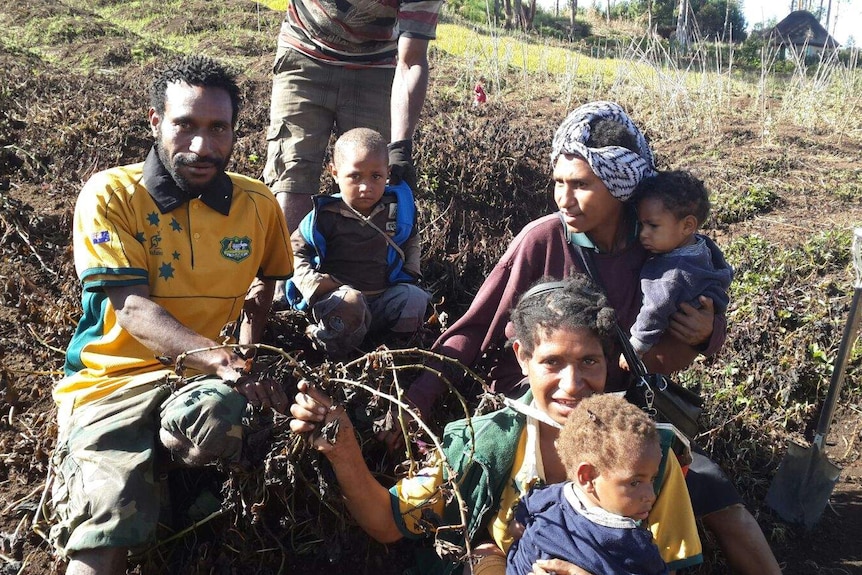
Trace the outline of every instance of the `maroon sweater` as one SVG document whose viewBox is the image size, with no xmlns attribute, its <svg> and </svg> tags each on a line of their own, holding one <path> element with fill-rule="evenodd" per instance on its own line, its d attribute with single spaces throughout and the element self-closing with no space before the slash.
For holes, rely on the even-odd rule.
<svg viewBox="0 0 862 575">
<path fill-rule="evenodd" d="M 528 223 L 515 238 L 483 284 L 466 313 L 443 333 L 432 348 L 435 352 L 459 360 L 463 365 L 475 367 L 482 354 L 488 353 L 489 370 L 488 374 L 494 391 L 509 394 L 523 377 L 513 351 L 505 345 L 512 332 L 507 333 L 511 311 L 524 291 L 545 275 L 561 280 L 575 271 L 585 272 L 574 246 L 569 244 L 567 231 L 558 213 L 554 213 Z M 641 305 L 640 269 L 650 254 L 636 241 L 626 249 L 610 254 L 594 253 L 593 258 L 611 306 L 615 309 L 620 326 L 627 332 L 633 324 Z M 445 389 L 445 385 L 430 372 L 426 372 L 411 385 L 408 396 L 422 408 L 428 408 Z M 618 345 L 609 362 L 607 391 L 626 389 L 628 374 L 620 369 L 615 360 L 621 350 Z M 712 355 L 722 347 L 726 335 L 726 321 L 724 315 L 716 315 L 713 333 L 704 355 Z"/>
</svg>

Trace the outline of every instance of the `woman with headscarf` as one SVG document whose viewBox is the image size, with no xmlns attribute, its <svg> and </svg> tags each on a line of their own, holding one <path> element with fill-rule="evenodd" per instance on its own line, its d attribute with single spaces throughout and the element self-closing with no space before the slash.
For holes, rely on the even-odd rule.
<svg viewBox="0 0 862 575">
<path fill-rule="evenodd" d="M 330 399 L 301 382 L 292 411 L 291 430 L 300 433 L 312 432 L 320 423 L 338 420 L 337 434 L 332 442 L 320 436 L 313 443 L 330 461 L 347 506 L 356 521 L 370 535 L 381 542 L 436 537 L 435 547 L 453 554 L 443 560 L 428 547 L 420 548 L 416 571 L 429 574 L 472 573 L 462 556 L 466 539 L 472 543 L 473 575 L 505 575 L 506 552 L 519 532 L 513 523 L 515 508 L 522 495 L 535 485 L 564 482 L 567 473 L 555 445 L 560 429 L 581 399 L 604 391 L 615 333 L 615 315 L 603 293 L 585 275 L 579 274 L 562 281 L 541 282 L 525 293 L 513 312 L 515 337 L 514 351 L 529 389 L 523 397 L 492 413 L 450 423 L 443 432 L 442 449 L 425 469 L 387 490 L 369 473 L 350 421 L 342 408 L 332 409 Z M 662 462 L 652 487 L 657 496 L 641 529 L 648 527 L 663 559 L 671 570 L 701 563 L 701 546 L 683 475 L 669 441 L 662 445 Z M 553 570 L 562 575 L 623 575 L 606 569 L 611 563 L 588 552 L 583 557 L 586 571 L 572 564 L 555 561 Z M 464 501 L 463 510 L 452 491 L 456 485 Z"/>
<path fill-rule="evenodd" d="M 509 314 L 520 296 L 530 285 L 543 276 L 564 278 L 572 271 L 586 272 L 577 249 L 590 250 L 603 286 L 624 330 L 633 324 L 641 305 L 640 269 L 650 254 L 637 240 L 637 218 L 633 203 L 628 202 L 640 180 L 655 174 L 653 155 L 643 134 L 617 103 L 600 101 L 583 105 L 571 112 L 558 129 L 553 140 L 551 158 L 555 183 L 554 194 L 559 211 L 531 222 L 516 236 L 481 287 L 467 312 L 443 333 L 432 350 L 458 360 L 464 365 L 474 366 L 484 354 L 493 390 L 510 395 L 519 395 L 515 387 L 521 379 L 521 371 L 511 351 L 505 347 L 508 337 Z M 671 373 L 688 366 L 699 353 L 710 355 L 718 351 L 724 342 L 726 329 L 725 317 L 714 315 L 711 301 L 706 301 L 700 310 L 684 305 L 674 318 L 669 333 L 645 360 L 650 369 L 663 373 Z M 411 385 L 407 397 L 426 415 L 438 397 L 446 391 L 446 386 L 430 372 L 426 372 Z M 609 369 L 608 386 L 610 390 L 626 389 L 629 375 L 613 364 Z"/>
<path fill-rule="evenodd" d="M 645 137 L 623 109 L 615 102 L 600 101 L 584 104 L 570 113 L 553 136 L 551 159 L 554 182 L 554 196 L 559 212 L 532 221 L 517 235 L 481 287 L 467 312 L 443 333 L 432 350 L 474 367 L 482 357 L 494 390 L 512 396 L 521 395 L 518 387 L 522 372 L 511 351 L 505 346 L 511 334 L 510 311 L 529 286 L 543 276 L 562 278 L 575 271 L 586 272 L 579 250 L 589 251 L 601 283 L 622 329 L 628 332 L 641 306 L 640 269 L 650 254 L 638 241 L 638 223 L 632 198 L 639 181 L 655 174 L 654 158 Z M 734 571 L 748 575 L 777 575 L 781 572 L 757 522 L 745 508 L 733 484 L 715 463 L 698 451 L 686 477 L 696 515 L 715 536 Z M 723 346 L 726 333 L 726 317 L 715 313 L 711 299 L 700 297 L 700 309 L 683 303 L 660 341 L 643 358 L 650 371 L 668 374 L 688 367 L 698 354 L 713 355 Z M 436 399 L 446 391 L 446 386 L 430 372 L 425 372 L 408 388 L 407 397 L 423 414 L 428 414 Z M 607 382 L 607 391 L 624 390 L 630 376 L 611 361 Z"/>
</svg>

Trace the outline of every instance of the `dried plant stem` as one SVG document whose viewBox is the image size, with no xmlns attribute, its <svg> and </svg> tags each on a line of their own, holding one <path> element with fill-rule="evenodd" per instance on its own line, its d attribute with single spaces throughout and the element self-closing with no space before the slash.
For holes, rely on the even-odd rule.
<svg viewBox="0 0 862 575">
<path fill-rule="evenodd" d="M 345 379 L 333 378 L 332 381 L 360 388 L 388 400 L 409 414 L 420 427 L 434 443 L 440 462 L 448 473 L 451 482 L 452 490 L 458 502 L 458 508 L 461 521 L 461 526 L 448 526 L 452 528 L 461 528 L 465 530 L 464 534 L 465 548 L 467 557 L 472 556 L 471 546 L 469 536 L 466 532 L 467 522 L 466 511 L 467 507 L 455 480 L 457 474 L 449 463 L 440 440 L 422 420 L 419 416 L 410 406 L 391 395 L 380 391 L 364 384 Z M 470 567 L 472 572 L 472 563 L 469 563 Z"/>
<path fill-rule="evenodd" d="M 32 525 L 32 530 L 40 536 L 44 541 L 51 543 L 49 538 L 42 528 L 41 518 L 45 518 L 47 522 L 48 515 L 45 510 L 46 502 L 54 480 L 54 471 L 53 464 L 49 463 L 46 479 L 44 485 L 42 494 L 33 516 Z"/>
<path fill-rule="evenodd" d="M 847 447 L 841 459 L 846 459 L 850 454 L 853 448 L 855 441 L 859 434 L 859 424 L 854 429 L 853 433 L 849 435 L 850 439 L 851 440 L 847 441 L 846 436 L 844 439 L 847 445 Z"/>
<path fill-rule="evenodd" d="M 415 461 L 411 456 L 409 445 L 409 441 L 405 441 L 404 446 L 405 456 L 410 462 L 408 474 L 412 476 L 417 471 Z M 398 422 L 403 438 L 409 438 L 409 431 L 407 427 L 407 423 L 403 416 L 403 412 L 399 407 L 398 416 Z M 397 394 L 397 398 L 399 402 L 403 401 L 403 391 L 398 379 L 398 371 L 393 369 L 393 380 L 395 384 L 395 389 Z"/>
<path fill-rule="evenodd" d="M 33 337 L 37 341 L 45 347 L 55 352 L 60 354 L 65 355 L 66 351 L 63 349 L 55 347 L 49 344 L 37 334 L 31 323 L 27 323 L 28 330 Z"/>
<path fill-rule="evenodd" d="M 176 533 L 165 539 L 159 540 L 151 547 L 146 552 L 150 552 L 171 542 L 181 538 L 187 534 L 195 530 L 199 527 L 227 513 L 225 509 L 219 509 L 200 520 L 195 522 L 186 528 Z"/>
<path fill-rule="evenodd" d="M 365 355 L 345 365 L 345 369 L 352 367 L 357 367 L 362 363 L 369 361 L 377 354 L 385 353 L 393 357 L 418 355 L 452 365 L 462 371 L 472 379 L 480 384 L 485 393 L 491 393 L 484 379 L 475 372 L 455 359 L 433 352 L 417 348 L 400 350 L 375 351 Z M 433 374 L 444 383 L 459 402 L 464 412 L 471 439 L 475 438 L 468 406 L 465 399 L 448 378 L 442 372 L 427 365 L 428 364 L 415 364 L 393 365 L 388 368 L 394 372 L 408 370 L 423 370 Z M 474 442 L 471 440 L 471 447 L 470 458 L 473 454 Z"/>
<path fill-rule="evenodd" d="M 16 560 L 10 557 L 9 557 L 2 553 L 0 553 L 0 558 L 4 561 L 9 564 L 17 564 Z"/>
<path fill-rule="evenodd" d="M 403 356 L 420 356 L 437 360 L 441 362 L 450 364 L 462 371 L 472 379 L 481 384 L 484 390 L 488 390 L 484 378 L 468 367 L 464 365 L 456 359 L 423 349 L 417 348 L 408 348 L 410 349 L 392 350 L 385 350 L 386 354 L 396 357 Z M 362 364 L 375 354 L 380 354 L 385 352 L 379 351 L 374 351 L 348 363 L 343 367 L 346 369 Z M 407 366 L 399 366 L 399 368 L 411 368 L 424 370 L 439 374 L 439 371 L 429 368 L 427 365 L 419 364 Z M 450 389 L 455 390 L 450 384 Z"/>
<path fill-rule="evenodd" d="M 8 504 L 3 510 L 0 514 L 4 515 L 18 505 L 28 500 L 39 491 L 43 489 L 42 484 L 32 490 L 26 495 Z"/>
<path fill-rule="evenodd" d="M 447 385 L 451 392 L 455 394 L 463 409 L 471 438 L 475 438 L 467 402 L 443 373 L 424 364 L 394 365 L 394 359 L 398 357 L 410 357 L 421 356 L 454 365 L 480 384 L 485 391 L 489 391 L 482 377 L 456 360 L 442 355 L 417 348 L 401 350 L 380 350 L 369 353 L 342 366 L 339 371 L 346 373 L 352 368 L 362 367 L 379 357 L 386 357 L 390 363 L 386 369 L 390 370 L 395 378 L 397 397 L 363 383 L 342 377 L 329 379 L 329 381 L 365 390 L 373 395 L 387 400 L 399 408 L 399 420 L 402 431 L 407 438 L 406 423 L 401 416 L 402 412 L 408 414 L 432 441 L 436 448 L 440 463 L 448 474 L 453 492 L 458 503 L 458 509 L 461 525 L 446 526 L 446 529 L 464 529 L 464 547 L 468 558 L 472 556 L 472 548 L 467 532 L 466 503 L 455 481 L 456 475 L 443 450 L 442 442 L 422 420 L 418 413 L 402 399 L 402 391 L 395 375 L 398 371 L 419 369 L 431 372 Z M 294 356 L 280 348 L 265 344 L 226 344 L 190 350 L 179 355 L 176 359 L 176 371 L 182 373 L 184 360 L 190 355 L 222 348 L 235 348 L 266 350 L 274 353 L 285 359 L 291 367 L 308 371 Z M 221 510 L 156 545 L 161 545 L 179 537 L 223 512 Z M 335 512 L 307 479 L 306 484 L 317 494 L 321 502 Z M 475 441 L 471 441 L 471 457 Z M 306 372 L 305 376 L 313 376 L 317 374 Z M 473 565 L 468 561 L 472 573 Z"/>
<path fill-rule="evenodd" d="M 302 471 L 298 469 L 297 472 L 308 488 L 317 496 L 321 503 L 331 511 L 335 516 L 342 517 L 342 513 L 336 509 L 325 499 L 324 495 L 317 487 Z"/>
<path fill-rule="evenodd" d="M 10 229 L 14 230 L 17 234 L 24 242 L 39 262 L 42 268 L 52 276 L 56 278 L 60 275 L 48 266 L 44 262 L 36 249 L 31 243 L 28 234 L 17 225 L 12 225 L 1 216 L 0 215 L 0 220 Z"/>
</svg>

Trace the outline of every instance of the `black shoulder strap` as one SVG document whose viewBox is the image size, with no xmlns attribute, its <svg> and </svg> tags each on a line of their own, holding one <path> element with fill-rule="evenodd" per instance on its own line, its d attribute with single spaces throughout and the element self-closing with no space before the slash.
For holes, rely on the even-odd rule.
<svg viewBox="0 0 862 575">
<path fill-rule="evenodd" d="M 647 375 L 647 370 L 642 360 L 638 357 L 625 333 L 621 328 L 617 322 L 615 326 L 617 335 L 622 345 L 622 352 L 633 374 L 638 377 L 643 377 Z M 570 242 L 570 246 L 577 254 L 587 274 L 599 288 L 607 294 L 607 292 L 602 283 L 601 279 L 590 251 L 577 244 Z"/>
</svg>

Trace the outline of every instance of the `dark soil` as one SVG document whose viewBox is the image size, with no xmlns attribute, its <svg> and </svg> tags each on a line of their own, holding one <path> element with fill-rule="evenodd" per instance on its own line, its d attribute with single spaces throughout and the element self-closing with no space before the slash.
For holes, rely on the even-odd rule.
<svg viewBox="0 0 862 575">
<path fill-rule="evenodd" d="M 34 519 L 41 501 L 57 428 L 50 390 L 62 370 L 63 352 L 80 314 L 80 292 L 70 252 L 71 217 L 78 189 L 96 170 L 142 160 L 151 143 L 146 124 L 146 89 L 153 66 L 149 58 L 172 53 L 152 38 L 139 36 L 102 19 L 95 10 L 125 5 L 118 0 L 79 1 L 31 0 L 4 3 L 0 14 L 0 198 L 0 573 L 55 573 L 65 568 L 35 531 L 46 527 Z M 862 380 L 858 347 L 848 370 L 847 388 L 829 435 L 828 457 L 844 469 L 823 517 L 811 532 L 783 522 L 762 501 L 788 440 L 809 444 L 828 378 L 807 364 L 777 361 L 815 343 L 833 357 L 849 301 L 846 259 L 822 261 L 802 245 L 819 232 L 839 232 L 862 223 L 862 178 L 858 169 L 862 136 L 779 126 L 769 144 L 761 141 L 757 122 L 741 114 L 729 117 L 719 136 L 650 133 L 662 166 L 694 168 L 720 200 L 744 195 L 754 186 L 771 189 L 776 198 L 765 210 L 733 218 L 729 207 L 717 205 L 713 234 L 722 246 L 755 237 L 813 260 L 810 276 L 790 277 L 775 291 L 754 296 L 754 319 L 733 323 L 724 354 L 692 370 L 714 380 L 716 389 L 703 389 L 709 408 L 702 442 L 733 476 L 787 574 L 862 573 Z M 463 312 L 485 275 L 523 224 L 551 210 L 548 152 L 552 132 L 567 110 L 552 95 L 526 103 L 516 94 L 492 94 L 489 105 L 473 110 L 467 85 L 461 98 L 437 87 L 459 86 L 460 73 L 450 59 L 433 52 L 433 84 L 417 137 L 417 163 L 426 191 L 420 202 L 426 229 L 424 269 L 439 312 L 451 321 Z M 408 563 L 407 543 L 386 547 L 369 541 L 344 515 L 327 469 L 284 429 L 284 420 L 253 419 L 247 465 L 228 476 L 214 469 L 170 476 L 175 512 L 165 523 L 177 530 L 208 508 L 199 493 L 223 494 L 224 512 L 197 528 L 137 557 L 129 564 L 135 573 L 401 573 Z M 241 69 L 245 101 L 231 170 L 258 176 L 264 156 L 270 85 L 269 69 L 280 15 L 245 0 L 226 0 L 218 4 L 197 0 L 182 3 L 182 13 L 154 18 L 150 25 L 154 34 L 202 34 L 197 50 L 230 60 Z M 274 315 L 268 340 L 289 349 L 304 345 L 296 335 L 298 318 Z M 775 311 L 822 301 L 823 316 L 792 325 L 778 321 Z M 396 463 L 369 440 L 366 455 L 384 481 L 391 480 Z M 724 573 L 729 571 L 707 538 L 706 564 L 691 573 Z M 45 28 L 44 43 L 27 40 L 34 26 Z M 419 343 L 429 344 L 441 328 L 431 324 Z M 763 266 L 784 265 L 777 254 Z M 122 8 L 149 11 L 145 2 Z M 306 348 L 306 364 L 318 358 Z M 297 378 L 287 369 L 287 386 Z"/>
</svg>

